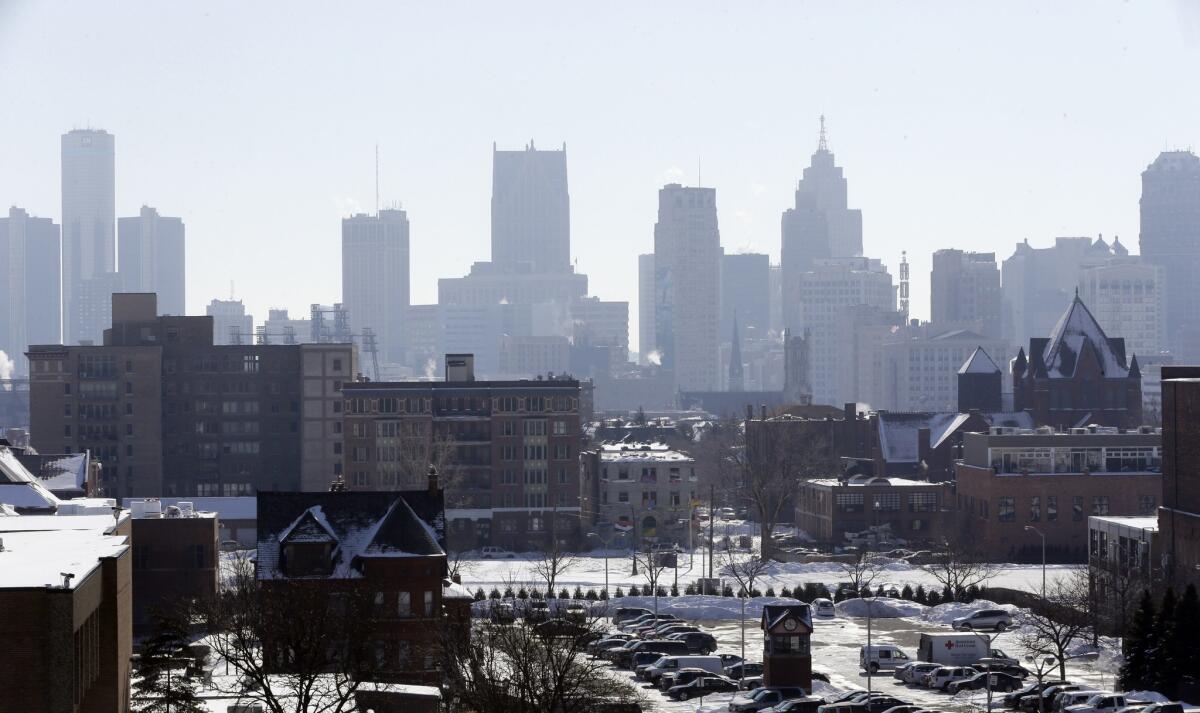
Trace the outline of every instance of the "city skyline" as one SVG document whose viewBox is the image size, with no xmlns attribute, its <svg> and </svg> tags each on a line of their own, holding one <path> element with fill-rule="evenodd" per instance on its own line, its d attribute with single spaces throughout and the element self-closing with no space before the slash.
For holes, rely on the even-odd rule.
<svg viewBox="0 0 1200 713">
<path fill-rule="evenodd" d="M 602 299 L 627 299 L 636 313 L 637 255 L 652 249 L 656 192 L 669 182 L 715 187 L 726 252 L 760 251 L 779 261 L 779 219 L 817 142 L 817 116 L 827 115 L 829 145 L 850 180 L 850 205 L 864 210 L 863 251 L 895 271 L 903 248 L 911 260 L 913 316 L 927 317 L 929 263 L 933 250 L 950 247 L 1008 255 L 1021 239 L 1045 247 L 1057 236 L 1116 236 L 1137 249 L 1139 174 L 1166 148 L 1185 148 L 1200 136 L 1200 99 L 1176 92 L 1165 66 L 1184 65 L 1199 57 L 1200 20 L 1192 5 L 1167 4 L 1134 12 L 1122 4 L 1090 5 L 1086 19 L 1066 7 L 1019 6 L 1011 15 L 988 17 L 988 32 L 1024 37 L 1027 52 L 987 44 L 961 56 L 980 24 L 956 8 L 861 58 L 842 30 L 859 20 L 870 28 L 909 19 L 905 8 L 882 8 L 870 17 L 777 5 L 741 15 L 739 27 L 725 28 L 716 9 L 699 8 L 675 34 L 657 29 L 670 6 L 591 18 L 600 25 L 585 34 L 571 27 L 582 9 L 530 20 L 481 10 L 462 38 L 414 36 L 410 50 L 373 50 L 367 58 L 331 61 L 317 70 L 302 56 L 295 67 L 257 60 L 260 49 L 232 22 L 232 6 L 216 6 L 205 16 L 183 8 L 142 7 L 156 22 L 197 22 L 225 52 L 205 63 L 171 50 L 173 73 L 140 65 L 120 44 L 78 73 L 99 23 L 116 40 L 132 30 L 86 6 L 57 20 L 64 51 L 47 54 L 23 28 L 44 25 L 44 8 L 15 2 L 0 9 L 0 86 L 19 94 L 37 80 L 64 85 L 44 107 L 0 118 L 0 130 L 19 139 L 4 148 L 3 163 L 21 170 L 0 172 L 0 200 L 61 223 L 57 139 L 76 125 L 101 127 L 117 137 L 117 215 L 135 215 L 144 203 L 188 223 L 189 315 L 233 290 L 255 316 L 277 306 L 302 314 L 311 302 L 333 303 L 341 293 L 340 279 L 324 268 L 338 257 L 340 220 L 374 207 L 374 146 L 381 145 L 383 206 L 402 204 L 412 220 L 412 303 L 435 302 L 438 278 L 460 275 L 489 254 L 490 145 L 513 151 L 532 139 L 542 146 L 570 146 L 572 256 Z M 457 42 L 476 57 L 499 46 L 488 21 L 503 27 L 532 24 L 555 33 L 501 55 L 481 78 L 448 57 L 446 84 L 461 102 L 495 107 L 484 122 L 441 104 L 446 90 L 418 80 L 404 106 L 427 106 L 417 113 L 380 98 L 361 116 L 304 115 L 309 93 L 343 93 L 373 79 L 368 67 L 405 59 L 430 42 Z M 293 38 L 265 44 L 290 57 L 330 21 L 332 45 L 360 42 L 351 31 L 364 17 L 298 13 L 284 20 Z M 575 41 L 598 46 L 605 31 L 620 38 L 629 55 L 610 64 L 578 59 L 560 66 L 542 59 Z M 688 71 L 646 68 L 728 31 L 732 48 L 700 56 Z M 760 48 L 742 58 L 735 50 L 754 36 L 771 36 L 798 27 L 805 41 L 797 54 Z M 123 99 L 129 79 L 145 81 L 166 94 L 152 106 L 135 108 Z M 205 99 L 263 108 L 226 117 L 191 111 Z M 429 8 L 411 8 L 412 27 L 438 27 L 444 16 Z M 694 93 L 715 81 L 718 104 L 705 113 Z M 800 95 L 765 91 L 785 78 L 811 87 Z M 628 109 L 653 94 L 638 130 L 612 130 L 639 120 Z M 547 103 L 543 94 L 575 74 L 559 102 Z M 630 93 L 603 107 L 591 95 L 619 89 Z M 888 51 L 908 52 L 904 67 L 887 66 Z M 255 57 L 250 73 L 238 76 L 237 57 Z M 1082 90 L 1106 86 L 1106 91 L 1060 92 L 1068 79 Z M 188 92 L 173 91 L 174 82 L 191 82 Z M 149 50 L 169 50 L 155 38 Z M 1115 88 L 1126 101 L 1109 102 Z"/>
</svg>

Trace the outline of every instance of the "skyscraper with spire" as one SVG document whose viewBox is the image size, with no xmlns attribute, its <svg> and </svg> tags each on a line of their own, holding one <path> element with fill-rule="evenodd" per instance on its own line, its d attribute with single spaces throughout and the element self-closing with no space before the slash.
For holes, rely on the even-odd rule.
<svg viewBox="0 0 1200 713">
<path fill-rule="evenodd" d="M 834 156 L 828 147 L 824 116 L 820 116 L 819 144 L 795 191 L 795 206 L 784 211 L 782 218 L 781 262 L 783 282 L 784 325 L 798 334 L 802 327 L 799 288 L 801 275 L 813 269 L 814 261 L 820 259 L 858 256 L 862 254 L 862 217 L 860 209 L 848 209 L 848 186 L 842 168 L 835 164 Z"/>
</svg>

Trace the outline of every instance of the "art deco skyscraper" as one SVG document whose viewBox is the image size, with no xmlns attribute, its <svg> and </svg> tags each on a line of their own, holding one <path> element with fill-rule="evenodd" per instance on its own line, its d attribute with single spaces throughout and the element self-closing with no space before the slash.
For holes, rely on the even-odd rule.
<svg viewBox="0 0 1200 713">
<path fill-rule="evenodd" d="M 656 346 L 662 356 L 662 365 L 673 372 L 677 388 L 689 391 L 713 391 L 719 389 L 719 334 L 720 272 L 721 250 L 714 189 L 669 184 L 659 191 L 658 221 L 655 226 L 655 312 Z"/>
<path fill-rule="evenodd" d="M 181 218 L 160 216 L 154 208 L 143 206 L 138 216 L 118 218 L 118 253 L 121 290 L 125 292 L 156 292 L 159 314 L 166 315 L 183 316 L 185 312 L 185 228 Z"/>
<path fill-rule="evenodd" d="M 802 275 L 812 269 L 814 261 L 819 259 L 858 256 L 863 253 L 861 210 L 848 208 L 848 187 L 842 168 L 835 165 L 833 153 L 828 150 L 824 120 L 822 115 L 818 146 L 795 191 L 795 205 L 784 212 L 782 218 L 781 262 L 783 283 L 783 315 L 785 326 L 796 334 L 800 333 L 801 309 L 799 303 L 799 286 Z"/>
<path fill-rule="evenodd" d="M 342 302 L 349 314 L 352 331 L 359 333 L 368 328 L 374 333 L 381 360 L 390 363 L 401 363 L 403 359 L 404 316 L 410 303 L 410 225 L 405 211 L 384 209 L 375 216 L 360 214 L 342 220 Z"/>
<path fill-rule="evenodd" d="M 537 273 L 561 273 L 570 271 L 570 226 L 565 144 L 561 150 L 536 150 L 532 142 L 521 151 L 500 151 L 493 148 L 493 189 L 491 209 L 492 262 L 507 269 Z"/>
<path fill-rule="evenodd" d="M 61 137 L 63 335 L 65 343 L 74 344 L 83 338 L 100 342 L 104 328 L 109 326 L 111 292 L 118 288 L 115 272 L 115 138 L 104 130 L 72 130 Z"/>
<path fill-rule="evenodd" d="M 1142 193 L 1140 203 L 1140 253 L 1149 261 L 1162 267 L 1165 275 L 1167 333 L 1170 339 L 1169 346 L 1177 361 L 1190 362 L 1200 358 L 1200 297 L 1197 293 L 1195 283 L 1200 271 L 1200 159 L 1190 151 L 1168 151 L 1162 153 L 1142 174 Z"/>
</svg>

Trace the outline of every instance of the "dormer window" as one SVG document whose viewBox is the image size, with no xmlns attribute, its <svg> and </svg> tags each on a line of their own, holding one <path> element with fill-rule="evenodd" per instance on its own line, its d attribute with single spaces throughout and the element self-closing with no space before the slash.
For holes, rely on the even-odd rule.
<svg viewBox="0 0 1200 713">
<path fill-rule="evenodd" d="M 304 542 L 286 544 L 283 548 L 283 569 L 285 575 L 298 577 L 303 576 L 326 575 L 331 574 L 333 567 L 332 554 L 333 542 Z"/>
</svg>

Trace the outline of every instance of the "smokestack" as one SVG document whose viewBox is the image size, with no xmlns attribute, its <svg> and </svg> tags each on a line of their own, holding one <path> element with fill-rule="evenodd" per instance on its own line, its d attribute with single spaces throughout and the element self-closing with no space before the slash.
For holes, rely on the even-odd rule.
<svg viewBox="0 0 1200 713">
<path fill-rule="evenodd" d="M 439 490 L 439 478 L 437 470 L 434 465 L 430 464 L 428 471 L 428 494 L 436 496 Z"/>
</svg>

